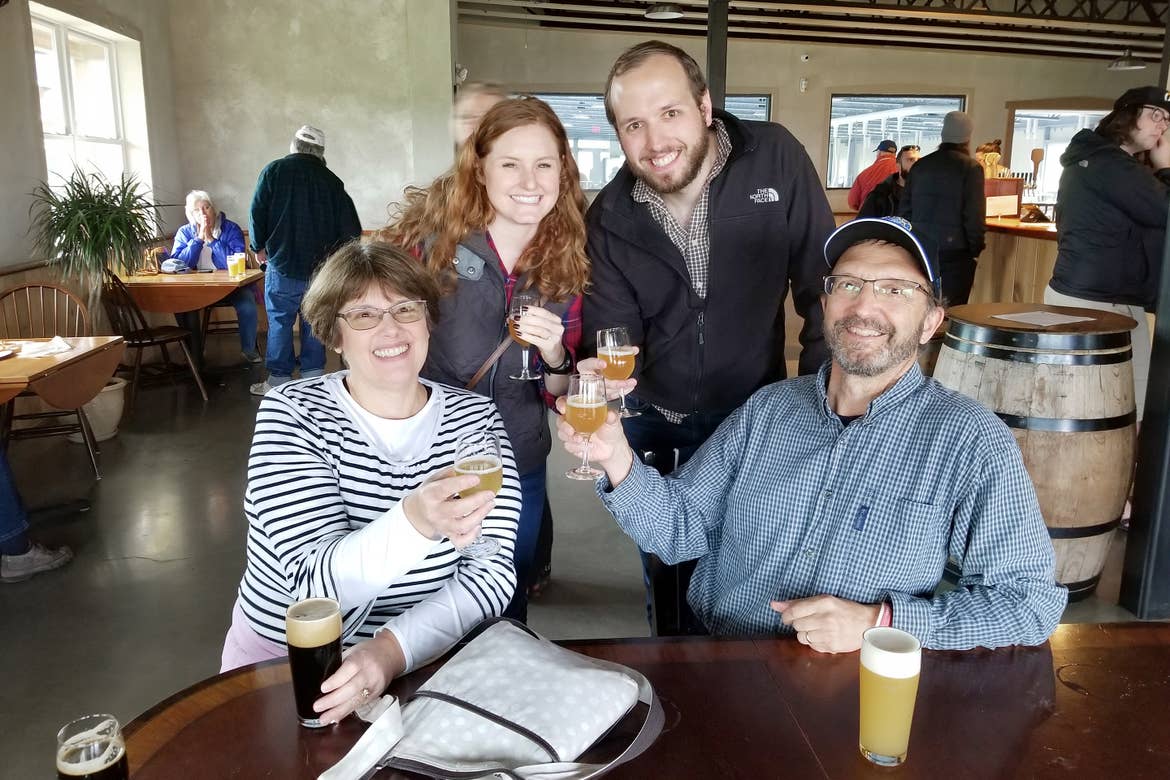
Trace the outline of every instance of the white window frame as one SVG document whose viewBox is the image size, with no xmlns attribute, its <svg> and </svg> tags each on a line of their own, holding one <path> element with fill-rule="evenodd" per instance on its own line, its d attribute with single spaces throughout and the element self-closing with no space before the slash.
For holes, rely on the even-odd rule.
<svg viewBox="0 0 1170 780">
<path fill-rule="evenodd" d="M 57 59 L 58 72 L 61 85 L 61 95 L 64 102 L 65 134 L 45 132 L 42 124 L 43 140 L 61 139 L 70 140 L 73 160 L 78 161 L 78 142 L 112 145 L 120 148 L 123 172 L 130 170 L 122 114 L 122 98 L 119 87 L 117 48 L 114 41 L 73 25 L 32 13 L 31 18 L 32 24 L 48 29 L 52 32 Z M 108 138 L 81 135 L 75 131 L 77 127 L 72 75 L 68 53 L 69 35 L 82 38 L 105 49 L 108 55 L 110 84 L 115 128 L 115 138 Z M 55 178 L 50 171 L 50 179 Z"/>
</svg>

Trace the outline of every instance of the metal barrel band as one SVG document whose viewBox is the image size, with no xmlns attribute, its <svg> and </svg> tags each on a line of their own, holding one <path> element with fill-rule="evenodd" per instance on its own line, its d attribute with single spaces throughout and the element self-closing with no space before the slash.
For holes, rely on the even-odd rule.
<svg viewBox="0 0 1170 780">
<path fill-rule="evenodd" d="M 1111 532 L 1120 525 L 1120 517 L 1107 522 L 1088 526 L 1066 527 L 1048 527 L 1048 532 L 1051 539 L 1078 539 L 1092 537 Z"/>
<path fill-rule="evenodd" d="M 1016 362 L 1039 364 L 1070 365 L 1109 365 L 1132 361 L 1132 349 L 1127 347 L 1109 352 L 1062 352 L 1024 351 L 1007 347 L 971 342 L 947 333 L 944 338 L 945 346 L 960 352 Z"/>
<path fill-rule="evenodd" d="M 1136 424 L 1136 412 L 1132 411 L 1115 417 L 1083 419 L 1034 417 L 1015 415 L 999 412 L 995 414 L 1012 429 L 1044 432 L 1065 433 L 1084 433 L 1117 430 Z"/>
<path fill-rule="evenodd" d="M 968 341 L 1005 347 L 1021 347 L 1042 350 L 1062 351 L 1075 350 L 1089 351 L 1114 349 L 1129 346 L 1131 342 L 1129 331 L 1106 333 L 1086 333 L 1080 334 L 1021 332 L 952 320 L 947 332 L 958 338 Z"/>
<path fill-rule="evenodd" d="M 1100 575 L 1096 575 L 1088 579 L 1075 582 L 1060 583 L 1068 589 L 1069 593 L 1068 601 L 1073 602 L 1082 600 L 1092 595 L 1098 584 L 1100 579 Z"/>
</svg>

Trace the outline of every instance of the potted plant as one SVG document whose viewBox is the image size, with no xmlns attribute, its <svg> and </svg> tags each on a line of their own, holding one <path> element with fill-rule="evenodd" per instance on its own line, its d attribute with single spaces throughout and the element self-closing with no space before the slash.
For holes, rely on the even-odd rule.
<svg viewBox="0 0 1170 780">
<path fill-rule="evenodd" d="M 116 183 L 108 180 L 101 174 L 76 168 L 58 187 L 42 183 L 33 191 L 30 217 L 35 251 L 58 269 L 62 277 L 75 279 L 89 294 L 91 319 L 95 316 L 103 275 L 106 270 L 134 273 L 144 264 L 144 249 L 157 241 L 162 232 L 159 206 L 144 194 L 136 176 L 124 173 Z"/>
<path fill-rule="evenodd" d="M 76 165 L 71 174 L 55 187 L 43 182 L 31 195 L 30 219 L 35 251 L 57 269 L 62 278 L 75 280 L 81 289 L 86 291 L 91 325 L 97 322 L 104 273 L 118 271 L 135 274 L 147 261 L 143 250 L 157 242 L 162 230 L 159 206 L 145 195 L 136 176 L 123 174 L 117 182 L 111 182 L 100 173 L 86 171 Z M 86 405 L 87 416 L 96 416 L 102 429 L 98 441 L 116 434 L 123 404 L 121 398 L 126 382 L 114 376 L 99 396 Z"/>
</svg>

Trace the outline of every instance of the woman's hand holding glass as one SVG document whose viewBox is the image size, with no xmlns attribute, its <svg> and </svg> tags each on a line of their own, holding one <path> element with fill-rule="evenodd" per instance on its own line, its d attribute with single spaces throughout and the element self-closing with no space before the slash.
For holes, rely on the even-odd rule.
<svg viewBox="0 0 1170 780">
<path fill-rule="evenodd" d="M 454 467 L 448 467 L 428 476 L 422 485 L 403 499 L 403 509 L 408 520 L 421 534 L 431 539 L 448 538 L 457 549 L 465 547 L 477 539 L 482 522 L 494 506 L 494 493 L 485 489 L 460 498 L 461 492 L 479 485 L 480 477 L 470 474 L 457 474 Z"/>
<path fill-rule="evenodd" d="M 539 306 L 528 306 L 515 325 L 520 336 L 539 350 L 541 358 L 546 365 L 559 366 L 564 362 L 565 352 L 562 340 L 565 329 L 561 317 Z"/>
<path fill-rule="evenodd" d="M 395 636 L 388 629 L 376 633 L 374 637 L 360 642 L 345 652 L 343 662 L 337 671 L 323 682 L 321 687 L 323 694 L 314 704 L 313 709 L 320 713 L 322 723 L 336 723 L 358 708 L 381 696 L 392 680 L 405 671 L 406 664 L 405 657 Z"/>
</svg>

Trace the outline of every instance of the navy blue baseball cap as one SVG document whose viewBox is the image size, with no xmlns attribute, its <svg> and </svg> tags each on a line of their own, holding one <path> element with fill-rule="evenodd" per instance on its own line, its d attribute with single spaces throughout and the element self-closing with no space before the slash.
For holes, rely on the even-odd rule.
<svg viewBox="0 0 1170 780">
<path fill-rule="evenodd" d="M 941 279 L 924 248 L 912 231 L 912 224 L 903 218 L 892 216 L 879 218 L 860 218 L 847 222 L 836 229 L 829 237 L 824 246 L 824 255 L 830 271 L 846 250 L 856 244 L 868 240 L 879 240 L 896 245 L 906 250 L 920 265 L 930 284 L 936 298 L 941 294 Z"/>
<path fill-rule="evenodd" d="M 897 151 L 898 147 L 895 141 L 887 139 L 880 142 L 874 151 L 893 152 Z"/>
</svg>

